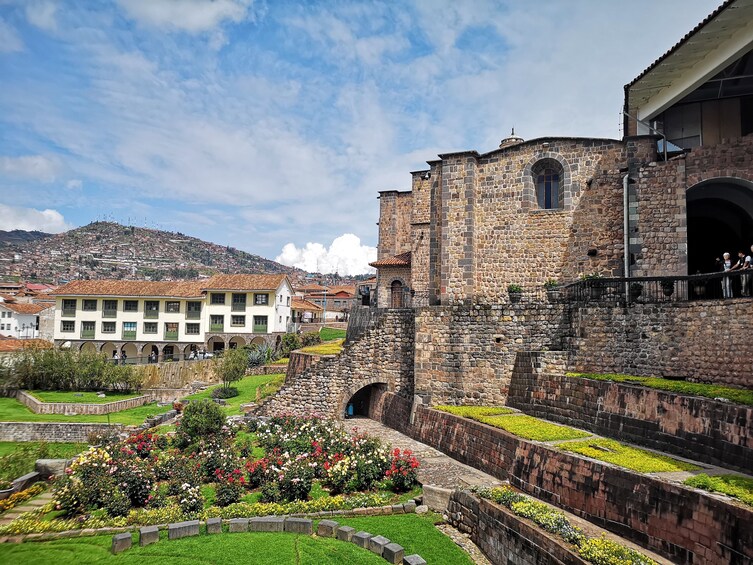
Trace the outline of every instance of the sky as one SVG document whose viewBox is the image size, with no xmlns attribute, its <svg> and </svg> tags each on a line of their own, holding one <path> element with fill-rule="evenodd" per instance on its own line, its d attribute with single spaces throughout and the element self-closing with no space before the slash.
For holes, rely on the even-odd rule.
<svg viewBox="0 0 753 565">
<path fill-rule="evenodd" d="M 410 190 L 410 171 L 421 170 L 440 153 L 471 149 L 493 151 L 512 129 L 525 140 L 543 136 L 621 137 L 622 88 L 718 6 L 720 0 L 513 0 L 275 1 L 243 0 L 0 0 L 0 229 L 34 229 L 56 233 L 100 220 L 174 231 L 240 249 L 311 271 L 359 274 L 377 257 L 378 190 Z"/>
</svg>

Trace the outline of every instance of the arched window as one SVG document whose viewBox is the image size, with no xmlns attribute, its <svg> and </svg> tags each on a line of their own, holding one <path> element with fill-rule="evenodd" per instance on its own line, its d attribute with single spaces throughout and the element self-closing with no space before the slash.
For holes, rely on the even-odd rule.
<svg viewBox="0 0 753 565">
<path fill-rule="evenodd" d="M 562 182 L 563 178 L 561 165 L 556 161 L 552 159 L 544 159 L 535 165 L 532 170 L 536 191 L 536 201 L 540 209 L 558 209 L 563 208 L 563 197 Z"/>
</svg>

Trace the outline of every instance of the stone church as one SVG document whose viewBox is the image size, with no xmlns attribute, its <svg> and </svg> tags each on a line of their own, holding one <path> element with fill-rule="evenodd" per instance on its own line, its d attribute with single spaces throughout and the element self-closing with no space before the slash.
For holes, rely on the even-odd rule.
<svg viewBox="0 0 753 565">
<path fill-rule="evenodd" d="M 508 285 L 520 285 L 524 291 L 541 288 L 548 279 L 564 284 L 590 273 L 608 277 L 678 276 L 716 271 L 715 259 L 728 250 L 732 255 L 753 245 L 753 1 L 728 0 L 625 87 L 623 139 L 548 137 L 526 140 L 513 134 L 503 140 L 498 148 L 482 154 L 474 150 L 440 155 L 423 170 L 412 172 L 411 191 L 388 190 L 380 193 L 378 260 L 372 264 L 378 271 L 378 307 L 395 307 L 464 303 L 493 304 L 506 302 Z"/>
</svg>

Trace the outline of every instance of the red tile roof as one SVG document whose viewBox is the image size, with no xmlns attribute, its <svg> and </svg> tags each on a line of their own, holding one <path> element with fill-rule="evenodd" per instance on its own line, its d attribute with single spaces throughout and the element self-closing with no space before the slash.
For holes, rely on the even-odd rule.
<svg viewBox="0 0 753 565">
<path fill-rule="evenodd" d="M 36 314 L 48 308 L 52 307 L 52 304 L 45 304 L 47 305 L 32 303 L 19 303 L 15 302 L 13 303 L 4 303 L 0 304 L 2 306 L 19 314 L 28 314 L 26 315 Z"/>
<path fill-rule="evenodd" d="M 281 274 L 268 275 L 262 274 L 236 274 L 232 275 L 215 275 L 203 282 L 203 290 L 277 290 L 286 278 L 287 280 L 287 275 Z"/>
<path fill-rule="evenodd" d="M 20 351 L 27 348 L 33 348 L 50 349 L 54 346 L 50 342 L 40 339 L 19 339 L 12 338 L 8 339 L 0 339 L 0 352 L 6 353 Z"/>
<path fill-rule="evenodd" d="M 307 311 L 321 311 L 324 309 L 322 307 L 307 300 L 303 299 L 299 297 L 293 297 L 291 305 L 292 309 L 296 310 Z"/>
<path fill-rule="evenodd" d="M 411 252 L 407 252 L 391 257 L 385 258 L 368 264 L 374 267 L 385 267 L 392 266 L 396 267 L 409 266 L 411 265 Z"/>
</svg>

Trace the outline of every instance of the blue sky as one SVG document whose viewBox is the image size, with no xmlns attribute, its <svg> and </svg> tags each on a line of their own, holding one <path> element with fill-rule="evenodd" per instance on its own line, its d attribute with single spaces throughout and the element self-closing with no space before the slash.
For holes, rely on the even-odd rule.
<svg viewBox="0 0 753 565">
<path fill-rule="evenodd" d="M 409 171 L 421 169 L 439 153 L 463 149 L 492 150 L 513 126 L 526 139 L 547 135 L 620 137 L 622 87 L 719 5 L 713 0 L 568 1 L 410 0 L 383 2 L 312 2 L 232 0 L 122 0 L 106 1 L 0 0 L 0 229 L 37 229 L 56 232 L 104 219 L 180 232 L 315 270 L 362 271 L 377 242 L 378 190 L 409 189 Z"/>
</svg>

